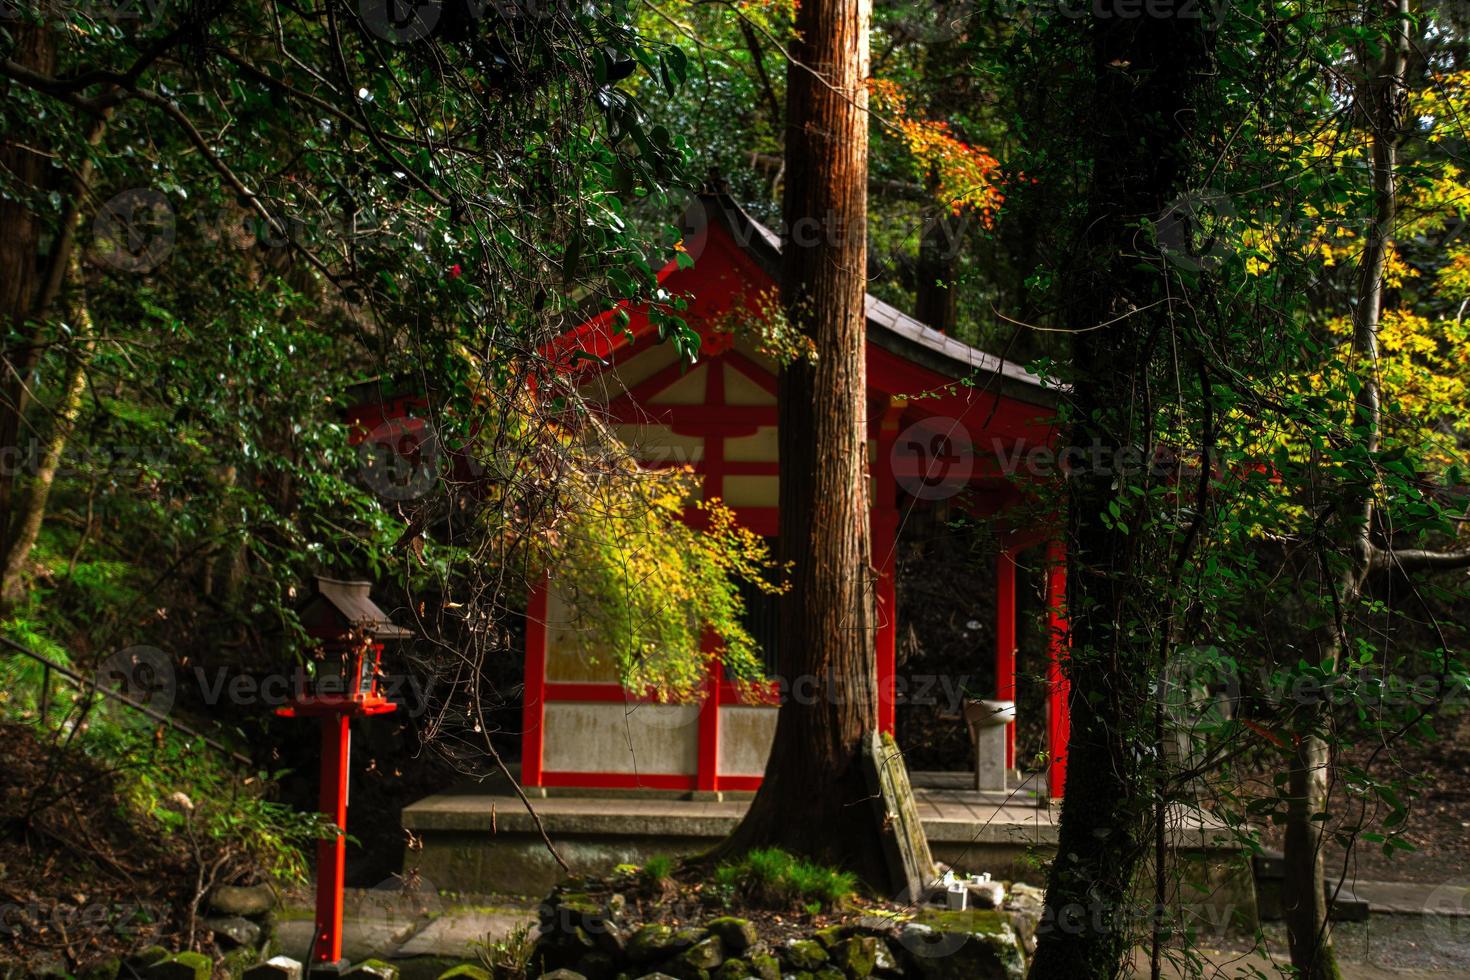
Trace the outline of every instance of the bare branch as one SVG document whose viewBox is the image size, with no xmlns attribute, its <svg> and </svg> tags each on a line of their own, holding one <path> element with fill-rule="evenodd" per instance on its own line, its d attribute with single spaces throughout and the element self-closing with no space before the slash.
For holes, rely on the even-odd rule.
<svg viewBox="0 0 1470 980">
<path fill-rule="evenodd" d="M 1423 571 L 1443 571 L 1470 568 L 1470 550 L 1439 551 L 1427 549 L 1407 549 L 1375 548 L 1372 556 L 1371 569 L 1377 571 L 1396 569 L 1406 572 Z"/>
</svg>

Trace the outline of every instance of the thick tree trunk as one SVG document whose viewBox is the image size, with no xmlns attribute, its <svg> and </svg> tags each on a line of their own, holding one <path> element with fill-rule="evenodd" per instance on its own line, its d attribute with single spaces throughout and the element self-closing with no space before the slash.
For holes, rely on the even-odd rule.
<svg viewBox="0 0 1470 980">
<path fill-rule="evenodd" d="M 1166 279 L 1171 273 L 1162 261 L 1140 262 L 1147 221 L 1158 221 L 1187 189 L 1192 169 L 1189 127 L 1200 125 L 1212 68 L 1207 24 L 1188 18 L 1122 18 L 1101 16 L 1090 25 L 1094 80 L 1091 141 L 1095 160 L 1082 236 L 1059 293 L 1068 299 L 1067 326 L 1077 331 L 1073 344 L 1072 430 L 1068 436 L 1081 461 L 1068 478 L 1068 593 L 1071 732 L 1057 852 L 1048 880 L 1046 911 L 1029 977 L 1033 980 L 1096 980 L 1120 975 L 1147 920 L 1129 914 L 1138 893 L 1133 884 L 1156 831 L 1154 796 L 1157 768 L 1139 748 L 1156 740 L 1151 678 L 1158 674 L 1158 640 L 1135 623 L 1141 614 L 1168 630 L 1167 597 L 1139 597 L 1138 584 L 1162 553 L 1148 528 L 1121 528 L 1111 515 L 1134 506 L 1122 484 L 1141 482 L 1139 473 L 1114 469 L 1128 456 L 1155 444 L 1150 385 L 1163 373 L 1153 363 L 1172 326 Z"/>
<path fill-rule="evenodd" d="M 780 454 L 780 554 L 792 563 L 791 590 L 783 598 L 779 659 L 787 686 L 763 783 L 744 820 L 719 853 L 773 845 L 856 870 L 873 884 L 886 885 L 879 827 L 860 768 L 860 736 L 876 727 L 876 685 L 868 525 L 865 341 L 868 0 L 806 0 L 800 5 L 788 85 L 782 293 L 787 316 L 815 342 L 815 361 L 798 360 L 784 369 L 779 382 Z"/>
<path fill-rule="evenodd" d="M 1408 0 L 1400 0 L 1391 10 L 1392 39 L 1362 89 L 1370 137 L 1375 215 L 1364 245 L 1353 312 L 1353 351 L 1361 384 L 1355 398 L 1356 425 L 1361 428 L 1364 448 L 1370 453 L 1378 451 L 1381 411 L 1378 379 L 1379 331 L 1383 302 L 1384 275 L 1396 220 L 1396 178 L 1397 146 L 1406 106 L 1406 70 L 1411 50 Z M 1313 818 L 1328 812 L 1329 748 L 1323 735 L 1331 720 L 1326 699 L 1302 706 L 1304 733 L 1296 749 L 1288 775 L 1288 803 L 1284 853 L 1285 873 L 1283 903 L 1292 964 L 1305 980 L 1335 980 L 1342 975 L 1332 949 L 1324 865 L 1325 820 Z M 1334 608 L 1347 609 L 1357 602 L 1375 554 L 1371 535 L 1374 513 L 1371 487 L 1365 484 L 1357 498 L 1342 502 L 1340 525 L 1346 535 L 1350 559 L 1329 587 L 1335 590 Z M 1307 645 L 1315 665 L 1331 671 L 1337 667 L 1345 642 L 1342 622 L 1333 621 L 1315 643 Z"/>
<path fill-rule="evenodd" d="M 0 197 L 0 313 L 0 327 L 17 340 L 7 341 L 3 351 L 4 362 L 0 385 L 0 449 L 13 457 L 19 456 L 23 410 L 38 348 L 34 330 L 35 306 L 44 272 L 41 260 L 42 222 L 24 196 L 4 195 Z M 33 148 L 46 143 L 23 131 L 7 134 L 0 142 L 0 166 L 12 176 L 15 187 L 41 193 L 51 168 L 48 160 Z M 48 75 L 54 74 L 56 63 L 55 30 L 52 24 L 21 19 L 11 25 L 15 43 L 11 59 L 28 69 Z M 7 521 L 14 490 L 14 473 L 0 473 L 0 552 L 6 548 Z"/>
</svg>

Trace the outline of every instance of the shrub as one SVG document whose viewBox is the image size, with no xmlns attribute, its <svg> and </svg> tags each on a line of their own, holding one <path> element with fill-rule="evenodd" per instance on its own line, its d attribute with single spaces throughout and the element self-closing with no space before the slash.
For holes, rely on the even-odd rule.
<svg viewBox="0 0 1470 980">
<path fill-rule="evenodd" d="M 640 873 L 646 882 L 657 884 L 671 877 L 674 869 L 674 859 L 667 855 L 654 855 L 649 858 L 642 868 Z"/>
</svg>

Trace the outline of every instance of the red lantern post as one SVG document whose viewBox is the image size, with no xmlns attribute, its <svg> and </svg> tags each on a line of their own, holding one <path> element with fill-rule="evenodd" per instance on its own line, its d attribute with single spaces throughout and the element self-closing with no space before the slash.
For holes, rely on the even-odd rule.
<svg viewBox="0 0 1470 980">
<path fill-rule="evenodd" d="M 298 612 L 308 634 L 320 642 L 323 655 L 314 677 L 299 672 L 297 690 L 289 703 L 276 711 L 282 717 L 312 717 L 319 718 L 322 750 L 319 803 L 321 810 L 339 829 L 335 837 L 318 841 L 315 932 L 309 968 L 314 974 L 345 969 L 342 950 L 345 831 L 348 800 L 351 719 L 389 713 L 398 707 L 377 690 L 383 640 L 411 637 L 411 631 L 395 626 L 370 597 L 371 582 L 317 578 L 317 591 Z"/>
</svg>

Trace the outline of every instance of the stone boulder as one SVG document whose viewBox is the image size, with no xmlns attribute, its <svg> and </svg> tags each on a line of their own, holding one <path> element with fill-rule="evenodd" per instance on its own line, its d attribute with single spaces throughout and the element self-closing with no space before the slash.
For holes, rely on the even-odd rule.
<svg viewBox="0 0 1470 980">
<path fill-rule="evenodd" d="M 276 899 L 275 893 L 269 885 L 263 884 L 252 886 L 218 886 L 212 890 L 208 898 L 208 906 L 210 910 L 221 915 L 228 916 L 260 917 L 266 915 L 275 907 Z"/>
<path fill-rule="evenodd" d="M 240 947 L 257 947 L 262 939 L 262 927 L 246 917 L 236 916 L 212 917 L 203 919 L 202 924 L 211 931 L 224 949 Z"/>
<path fill-rule="evenodd" d="M 241 980 L 303 980 L 303 967 L 300 962 L 285 956 L 275 956 L 265 962 L 250 967 L 243 972 Z"/>
<path fill-rule="evenodd" d="M 757 942 L 758 937 L 756 928 L 749 920 L 730 916 L 724 916 L 708 920 L 704 926 L 713 934 L 719 937 L 728 951 L 734 956 L 738 956 Z"/>
<path fill-rule="evenodd" d="M 957 911 L 924 909 L 900 931 L 899 942 L 906 965 L 911 973 L 925 980 L 1024 980 L 1026 965 L 1021 943 L 1008 914 L 997 910 L 969 910 Z"/>
</svg>

